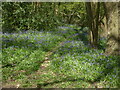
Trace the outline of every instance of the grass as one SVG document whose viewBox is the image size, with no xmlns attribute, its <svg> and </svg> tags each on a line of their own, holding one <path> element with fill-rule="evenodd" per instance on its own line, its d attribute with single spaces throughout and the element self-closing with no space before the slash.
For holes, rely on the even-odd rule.
<svg viewBox="0 0 120 90">
<path fill-rule="evenodd" d="M 42 31 L 30 31 L 15 33 L 7 34 L 9 33 L 4 33 L 2 37 L 2 60 L 3 82 L 3 86 L 6 87 L 14 87 L 18 84 L 22 87 L 33 87 L 54 88 L 93 88 L 97 86 L 97 87 L 108 88 L 113 88 L 119 87 L 120 80 L 119 75 L 120 71 L 119 64 L 120 64 L 119 60 L 120 56 L 105 56 L 104 54 L 105 40 L 104 38 L 100 39 L 100 49 L 91 49 L 87 41 L 87 28 L 85 28 L 78 33 L 73 29 L 77 27 L 76 26 L 72 26 L 71 25 L 64 27 L 60 27 L 54 31 L 48 31 L 50 32 Z M 59 42 L 63 42 L 63 43 L 49 58 L 50 62 L 49 66 L 43 69 L 39 68 L 44 62 L 47 53 L 50 52 L 56 47 L 61 43 Z M 76 28 L 79 29 L 80 27 Z"/>
</svg>

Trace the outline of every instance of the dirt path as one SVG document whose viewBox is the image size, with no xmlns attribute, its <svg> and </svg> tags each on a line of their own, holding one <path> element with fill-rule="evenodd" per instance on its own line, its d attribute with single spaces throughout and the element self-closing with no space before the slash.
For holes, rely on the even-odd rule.
<svg viewBox="0 0 120 90">
<path fill-rule="evenodd" d="M 48 68 L 50 65 L 51 60 L 50 56 L 53 54 L 54 54 L 55 51 L 59 49 L 57 48 L 59 48 L 65 44 L 65 41 L 67 41 L 69 37 L 71 37 L 71 36 L 67 37 L 64 41 L 63 41 L 58 44 L 58 46 L 54 47 L 51 51 L 47 52 L 45 56 L 44 61 L 41 65 L 40 68 L 36 73 L 40 75 L 47 75 L 49 71 L 51 74 L 49 74 L 55 77 L 57 77 L 57 75 L 55 73 L 48 69 Z M 102 88 L 102 86 L 98 85 L 100 83 L 94 82 L 96 83 L 91 83 L 93 84 L 89 83 L 90 85 L 90 89 L 91 87 L 98 88 Z M 41 87 L 42 83 L 40 86 L 40 84 L 34 87 L 36 87 L 41 88 L 42 86 Z M 50 81 L 44 81 L 49 83 L 45 83 L 47 84 L 51 84 L 48 82 L 52 82 Z M 72 37 L 75 36 L 76 35 L 72 35 Z M 48 78 L 48 80 L 49 80 L 49 79 Z M 57 81 L 56 80 L 56 82 L 57 82 Z M 59 82 L 59 81 L 58 80 L 58 82 Z M 43 86 L 44 86 L 44 85 L 43 84 Z M 46 86 L 46 85 L 45 84 L 45 86 Z"/>
<path fill-rule="evenodd" d="M 40 69 L 37 72 L 34 73 L 34 75 L 33 74 L 29 76 L 39 75 L 38 77 L 36 76 L 36 79 L 39 79 L 39 76 L 44 76 L 47 75 L 49 72 L 51 76 L 57 77 L 56 74 L 55 74 L 48 68 L 50 66 L 50 63 L 51 63 L 51 58 L 50 57 L 51 55 L 54 54 L 55 51 L 58 50 L 58 48 L 59 48 L 65 44 L 65 42 L 68 40 L 68 38 L 72 37 L 77 35 L 72 35 L 67 37 L 67 38 L 65 38 L 65 40 L 59 43 L 58 45 L 52 49 L 52 50 L 46 53 L 44 60 L 43 61 L 42 64 L 40 65 Z M 35 86 L 33 85 L 33 87 L 39 87 L 35 85 Z M 43 82 L 46 82 L 46 81 L 43 81 Z M 47 82 L 49 82 L 47 81 Z M 47 79 L 46 79 L 47 80 Z"/>
<path fill-rule="evenodd" d="M 47 52 L 47 54 L 45 56 L 44 61 L 41 65 L 40 69 L 42 69 L 48 66 L 49 66 L 50 62 L 50 56 L 59 48 L 65 44 L 65 41 L 67 41 L 69 37 L 70 38 L 78 35 L 75 34 L 73 35 L 71 35 L 66 38 L 65 39 L 65 40 L 59 43 L 58 46 L 54 47 L 51 51 Z"/>
<path fill-rule="evenodd" d="M 58 46 L 52 49 L 51 51 L 47 52 L 46 56 L 45 54 L 44 62 L 41 64 L 40 69 L 47 68 L 45 67 L 49 66 L 50 62 L 50 57 L 57 49 L 63 45 L 64 45 L 64 43 L 65 41 L 61 42 L 60 42 Z"/>
<path fill-rule="evenodd" d="M 33 81 L 30 80 L 40 80 L 43 82 L 41 83 L 48 82 L 49 82 L 49 78 L 50 80 L 49 76 L 47 79 L 48 72 L 50 76 L 58 77 L 49 69 L 49 68 L 51 61 L 51 60 L 50 56 L 59 48 L 64 45 L 65 41 L 70 37 L 66 38 L 65 39 L 65 40 L 61 42 L 55 47 L 50 51 L 47 52 L 45 56 L 43 61 L 38 63 L 40 63 L 40 68 L 35 72 L 29 75 L 28 75 L 26 80 L 33 82 Z M 18 88 L 22 88 L 22 83 L 20 83 L 14 86 L 14 87 Z M 31 87 L 35 87 L 34 88 L 38 87 L 36 81 L 34 84 L 33 83 Z"/>
<path fill-rule="evenodd" d="M 19 88 L 23 88 L 23 86 L 29 84 L 27 85 L 31 84 L 31 88 L 41 88 L 46 86 L 52 83 L 50 82 L 52 82 L 54 83 L 52 84 L 60 82 L 65 82 L 63 81 L 65 80 L 61 81 L 56 77 L 58 77 L 53 71 L 52 73 L 52 69 L 51 71 L 49 67 L 50 65 L 52 60 L 51 59 L 51 55 L 55 53 L 54 52 L 60 48 L 62 46 L 63 46 L 68 39 L 68 38 L 72 38 L 77 35 L 73 35 L 71 36 L 70 36 L 66 38 L 65 39 L 65 40 L 59 43 L 58 44 L 57 46 L 52 49 L 52 50 L 47 52 L 44 58 L 43 62 L 38 62 L 40 63 L 40 67 L 39 70 L 38 70 L 35 72 L 27 76 L 27 77 L 24 81 L 23 79 L 24 83 L 22 82 L 15 82 L 12 84 L 14 85 L 9 87 Z M 95 83 L 94 83 L 90 85 L 90 89 L 92 87 L 96 87 L 99 86 Z"/>
<path fill-rule="evenodd" d="M 48 67 L 50 64 L 50 56 L 59 48 L 65 44 L 65 41 L 67 41 L 69 37 L 70 38 L 78 35 L 75 34 L 73 35 L 71 35 L 66 38 L 65 39 L 65 40 L 59 43 L 58 46 L 54 47 L 51 51 L 47 52 L 46 56 L 45 54 L 44 62 L 41 64 L 40 69 L 42 69 Z"/>
</svg>

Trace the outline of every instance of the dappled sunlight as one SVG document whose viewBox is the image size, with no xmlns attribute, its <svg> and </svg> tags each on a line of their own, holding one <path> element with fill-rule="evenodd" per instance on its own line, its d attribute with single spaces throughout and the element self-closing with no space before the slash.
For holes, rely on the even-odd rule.
<svg viewBox="0 0 120 90">
<path fill-rule="evenodd" d="M 81 87 L 93 87 L 89 85 L 92 84 L 96 82 L 101 82 L 105 79 L 107 81 L 105 85 L 102 84 L 104 87 L 116 85 L 118 81 L 117 81 L 119 78 L 117 73 L 119 68 L 117 65 L 117 61 L 119 57 L 109 56 L 104 55 L 104 49 L 92 49 L 85 43 L 86 37 L 84 30 L 81 30 L 80 33 L 79 33 L 68 27 L 59 27 L 60 31 L 49 32 L 29 31 L 24 33 L 24 32 L 10 34 L 4 33 L 2 43 L 3 41 L 3 59 L 2 63 L 3 71 L 3 81 L 12 80 L 17 80 L 21 79 L 23 82 L 23 77 L 28 83 L 24 82 L 20 87 L 27 87 L 31 85 L 28 81 L 35 83 L 33 86 L 38 87 L 49 87 L 51 86 L 56 87 L 57 83 L 61 87 L 65 87 L 67 84 L 69 88 L 70 87 L 71 87 L 72 82 L 75 83 L 79 82 L 84 82 L 83 86 Z M 110 83 L 113 78 L 116 83 L 112 84 Z M 34 80 L 36 79 L 40 79 L 38 81 Z M 71 34 L 68 32 L 72 31 Z M 61 31 L 63 30 L 61 29 L 67 29 L 65 30 Z"/>
</svg>

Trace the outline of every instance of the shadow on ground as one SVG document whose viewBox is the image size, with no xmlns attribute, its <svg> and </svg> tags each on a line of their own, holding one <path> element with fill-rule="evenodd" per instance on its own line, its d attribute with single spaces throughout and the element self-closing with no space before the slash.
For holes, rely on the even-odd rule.
<svg viewBox="0 0 120 90">
<path fill-rule="evenodd" d="M 69 78 L 71 77 L 65 77 L 67 78 L 62 78 L 62 80 L 56 80 L 52 82 L 44 83 L 39 83 L 37 84 L 37 88 L 45 87 L 45 86 L 49 85 L 53 85 L 59 83 L 66 82 L 70 81 L 69 82 L 81 81 L 84 81 L 88 83 L 92 84 L 94 83 L 88 80 L 83 79 L 85 78 L 72 79 Z"/>
</svg>

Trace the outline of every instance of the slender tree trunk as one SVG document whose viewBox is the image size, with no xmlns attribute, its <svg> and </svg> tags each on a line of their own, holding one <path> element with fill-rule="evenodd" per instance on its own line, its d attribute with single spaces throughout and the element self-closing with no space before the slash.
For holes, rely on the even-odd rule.
<svg viewBox="0 0 120 90">
<path fill-rule="evenodd" d="M 98 44 L 98 32 L 99 20 L 99 16 L 100 6 L 100 2 L 98 2 L 97 5 L 96 13 L 96 17 L 95 20 L 96 18 L 95 23 L 95 27 L 94 25 L 95 28 L 93 34 L 94 32 L 94 44 L 97 48 Z"/>
<path fill-rule="evenodd" d="M 92 32 L 93 28 L 92 29 L 92 24 L 93 16 L 91 8 L 91 2 L 87 2 L 85 3 L 86 7 L 87 17 L 87 23 L 90 30 L 89 31 L 89 38 L 90 44 L 93 44 L 93 37 L 92 34 L 93 36 Z"/>
<path fill-rule="evenodd" d="M 108 2 L 106 3 L 105 3 L 107 11 L 107 18 L 108 18 L 107 22 L 108 36 L 107 47 L 105 51 L 105 54 L 109 55 L 113 54 L 111 55 L 118 55 L 119 54 L 120 56 L 120 45 L 119 47 L 120 43 L 120 35 L 119 37 L 120 33 L 120 28 L 118 28 L 118 4 L 119 3 L 115 2 L 110 3 L 112 2 Z"/>
<path fill-rule="evenodd" d="M 100 6 L 100 2 L 95 3 L 97 2 L 86 2 L 86 9 L 88 21 L 87 24 L 88 22 L 88 26 L 90 29 L 90 38 L 89 38 L 91 45 L 95 48 L 97 48 L 98 44 L 98 32 L 99 20 L 99 16 Z"/>
</svg>

